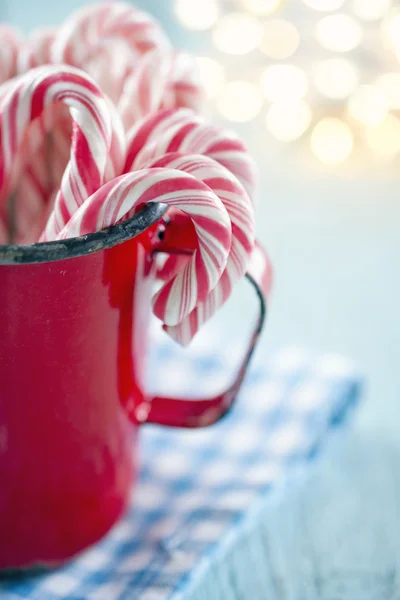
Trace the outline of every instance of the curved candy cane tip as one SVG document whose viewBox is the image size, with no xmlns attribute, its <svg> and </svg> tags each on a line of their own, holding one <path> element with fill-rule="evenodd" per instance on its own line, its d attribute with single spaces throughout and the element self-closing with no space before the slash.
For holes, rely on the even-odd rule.
<svg viewBox="0 0 400 600">
<path fill-rule="evenodd" d="M 219 281 L 209 294 L 199 301 L 190 314 L 180 320 L 175 316 L 174 321 L 165 321 L 168 326 L 167 331 L 175 339 L 181 343 L 188 343 L 198 330 L 225 302 L 229 297 L 236 282 L 242 278 L 246 271 L 254 245 L 254 211 L 250 200 L 242 185 L 230 171 L 209 157 L 196 155 L 187 155 L 180 153 L 169 153 L 146 164 L 146 168 L 171 168 L 181 170 L 188 173 L 202 181 L 218 196 L 226 208 L 232 223 L 232 243 L 226 267 Z M 170 256 L 160 273 L 163 279 L 177 270 L 177 258 Z M 168 290 L 167 297 L 172 295 L 172 291 Z M 161 309 L 165 308 L 160 298 Z"/>
<path fill-rule="evenodd" d="M 110 2 L 101 4 L 86 6 L 75 12 L 62 26 L 56 43 L 53 48 L 52 58 L 54 62 L 65 62 L 79 66 L 94 52 L 97 45 L 107 38 L 111 41 L 114 37 L 125 37 L 133 46 L 143 53 L 155 47 L 170 48 L 170 43 L 159 24 L 149 15 L 123 2 Z"/>
<path fill-rule="evenodd" d="M 193 109 L 197 110 L 201 105 L 204 94 L 200 79 L 195 77 L 197 64 L 194 57 L 180 52 L 170 52 L 156 48 L 139 59 L 136 67 L 126 79 L 122 95 L 118 105 L 126 129 L 128 130 L 139 120 L 160 110 L 180 107 Z"/>
<path fill-rule="evenodd" d="M 126 171 L 141 168 L 151 159 L 165 154 L 169 152 L 179 152 L 206 155 L 215 160 L 232 172 L 242 184 L 251 199 L 254 199 L 257 180 L 257 171 L 253 160 L 242 141 L 234 134 L 221 128 L 210 125 L 193 112 L 182 109 L 176 109 L 173 113 L 159 116 L 159 121 L 153 122 L 151 119 L 141 121 L 139 126 L 129 133 L 127 161 L 125 167 Z M 160 121 L 164 121 L 163 126 L 158 125 Z M 140 134 L 145 130 L 145 135 Z"/>
<path fill-rule="evenodd" d="M 127 133 L 127 156 L 124 168 L 124 172 L 128 173 L 136 168 L 138 155 L 156 138 L 172 128 L 178 123 L 183 124 L 196 118 L 192 110 L 180 108 L 178 109 L 166 109 L 145 117 L 136 123 Z"/>
<path fill-rule="evenodd" d="M 113 125 L 106 99 L 91 78 L 81 70 L 73 67 L 52 65 L 37 67 L 18 77 L 17 84 L 12 86 L 6 97 L 2 98 L 0 116 L 0 143 L 4 158 L 1 192 L 3 196 L 15 186 L 19 167 L 18 160 L 27 162 L 40 146 L 47 132 L 54 122 L 53 110 L 60 104 L 68 108 L 72 121 L 72 142 L 70 146 L 70 158 L 62 177 L 60 188 L 55 199 L 55 210 L 51 216 L 48 233 L 49 237 L 55 236 L 79 205 L 96 189 L 104 182 L 113 136 Z M 124 155 L 119 158 L 120 165 L 123 163 Z M 26 135 L 28 126 L 30 134 Z M 33 170 L 39 169 L 37 164 Z"/>
</svg>

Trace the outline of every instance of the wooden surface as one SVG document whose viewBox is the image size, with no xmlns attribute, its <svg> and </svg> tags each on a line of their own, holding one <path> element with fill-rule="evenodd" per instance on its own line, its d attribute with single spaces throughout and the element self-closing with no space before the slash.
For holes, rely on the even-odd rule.
<svg viewBox="0 0 400 600">
<path fill-rule="evenodd" d="M 233 600 L 400 600 L 400 540 L 399 521 L 400 501 L 399 450 L 395 444 L 367 434 L 354 434 L 329 452 L 315 470 L 306 486 L 295 494 L 286 496 L 252 521 L 232 548 L 224 561 L 216 562 L 207 577 L 187 600 L 205 600 L 211 598 Z M 252 583 L 259 591 L 261 579 L 264 595 L 251 594 Z M 250 555 L 252 568 L 244 571 L 243 563 Z M 215 593 L 215 589 L 228 591 L 221 596 Z"/>
</svg>

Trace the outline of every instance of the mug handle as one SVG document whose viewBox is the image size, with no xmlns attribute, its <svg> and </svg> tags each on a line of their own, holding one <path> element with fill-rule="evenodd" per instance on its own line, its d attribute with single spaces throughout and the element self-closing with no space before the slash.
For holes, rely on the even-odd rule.
<svg viewBox="0 0 400 600">
<path fill-rule="evenodd" d="M 256 292 L 259 303 L 259 314 L 244 357 L 234 378 L 227 390 L 215 396 L 203 399 L 192 399 L 155 396 L 149 399 L 148 408 L 139 420 L 143 423 L 149 423 L 173 427 L 194 428 L 203 427 L 216 423 L 229 411 L 233 404 L 246 373 L 249 363 L 265 321 L 267 312 L 267 300 L 272 281 L 272 269 L 270 261 L 265 251 L 257 240 L 250 259 L 246 277 L 247 281 L 252 285 Z M 173 223 L 173 218 L 171 223 L 167 221 L 163 239 L 155 251 L 173 254 L 180 254 L 179 250 L 171 245 L 168 240 L 175 237 L 165 235 L 166 231 Z M 182 244 L 182 236 L 179 240 Z"/>
</svg>

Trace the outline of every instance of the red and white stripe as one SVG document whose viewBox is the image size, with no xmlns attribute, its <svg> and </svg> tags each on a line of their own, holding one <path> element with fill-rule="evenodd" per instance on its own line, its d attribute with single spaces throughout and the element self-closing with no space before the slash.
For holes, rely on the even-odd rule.
<svg viewBox="0 0 400 600">
<path fill-rule="evenodd" d="M 164 137 L 169 131 L 174 130 L 177 126 L 182 127 L 186 124 L 190 127 L 194 119 L 201 123 L 201 118 L 196 116 L 190 109 L 166 109 L 146 117 L 136 123 L 127 133 L 127 147 L 126 162 L 124 168 L 125 172 L 134 171 L 138 164 L 143 164 L 145 161 L 141 159 L 141 154 L 148 146 L 152 147 L 157 140 Z M 172 151 L 178 151 L 177 148 Z"/>
<path fill-rule="evenodd" d="M 199 111 L 203 100 L 203 89 L 197 63 L 194 57 L 182 52 L 166 52 L 158 49 L 148 53 L 139 60 L 136 67 L 126 80 L 121 98 L 118 104 L 118 110 L 127 131 L 139 120 L 160 110 L 173 108 L 184 107 Z"/>
<path fill-rule="evenodd" d="M 103 184 L 110 159 L 109 155 L 113 137 L 113 124 L 108 104 L 99 89 L 89 77 L 79 70 L 70 67 L 48 66 L 34 69 L 19 78 L 0 99 L 0 204 L 12 192 L 22 170 L 22 166 L 32 154 L 39 149 L 48 126 L 46 122 L 47 118 L 52 119 L 54 108 L 58 103 L 67 106 L 72 122 L 72 137 L 69 160 L 62 178 L 48 226 L 54 231 L 60 230 L 82 202 Z"/>
<path fill-rule="evenodd" d="M 44 27 L 36 30 L 22 43 L 18 54 L 17 67 L 17 72 L 20 74 L 24 73 L 30 69 L 47 64 L 51 64 L 51 49 L 58 32 L 58 28 L 52 27 Z"/>
<path fill-rule="evenodd" d="M 125 165 L 125 172 L 142 168 L 147 162 L 170 152 L 179 152 L 189 154 L 201 154 L 214 159 L 234 174 L 246 190 L 250 198 L 254 202 L 257 180 L 257 173 L 254 161 L 243 143 L 237 135 L 222 128 L 207 124 L 196 114 L 183 108 L 161 112 L 156 116 L 140 121 L 128 134 L 127 161 Z"/>
<path fill-rule="evenodd" d="M 42 239 L 63 239 L 80 235 L 105 228 L 127 218 L 148 202 L 157 202 L 178 208 L 189 216 L 193 224 L 197 237 L 197 248 L 184 267 L 162 286 L 153 299 L 153 311 L 166 325 L 175 326 L 200 303 L 204 301 L 218 282 L 225 269 L 231 246 L 231 225 L 228 213 L 218 196 L 203 182 L 184 172 L 166 168 L 151 168 L 120 176 L 97 190 L 75 213 L 60 233 L 47 228 Z"/>
<path fill-rule="evenodd" d="M 228 213 L 232 228 L 232 242 L 226 267 L 217 284 L 210 292 L 206 299 L 198 304 L 184 319 L 174 326 L 166 326 L 166 331 L 177 341 L 184 345 L 188 344 L 203 324 L 210 319 L 219 308 L 224 304 L 231 294 L 234 285 L 245 275 L 254 244 L 254 212 L 252 204 L 245 190 L 232 173 L 212 159 L 197 155 L 184 155 L 177 153 L 170 153 L 159 159 L 147 164 L 147 168 L 161 168 L 178 170 L 189 174 L 206 184 L 222 202 Z M 171 256 L 168 260 L 169 266 L 169 278 L 183 263 L 182 259 L 177 261 L 175 256 Z"/>
<path fill-rule="evenodd" d="M 111 44 L 116 40 L 124 39 L 130 47 L 141 55 L 156 48 L 169 49 L 170 43 L 160 25 L 149 15 L 123 2 L 109 2 L 87 6 L 76 12 L 60 27 L 56 41 L 52 48 L 52 62 L 70 64 L 84 69 L 87 61 L 94 57 L 98 50 L 107 41 Z M 112 73 L 108 72 L 108 76 L 112 76 Z"/>
<path fill-rule="evenodd" d="M 18 54 L 22 41 L 22 36 L 17 30 L 10 26 L 5 24 L 0 24 L 0 38 L 1 42 L 0 47 L 0 84 L 15 76 L 17 72 L 17 60 Z"/>
</svg>

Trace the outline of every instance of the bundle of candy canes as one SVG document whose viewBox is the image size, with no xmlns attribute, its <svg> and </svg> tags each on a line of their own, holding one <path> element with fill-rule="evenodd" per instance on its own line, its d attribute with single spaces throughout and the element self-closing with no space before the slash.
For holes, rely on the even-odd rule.
<svg viewBox="0 0 400 600">
<path fill-rule="evenodd" d="M 173 49 L 161 26 L 148 15 L 123 2 L 88 6 L 75 14 L 59 27 L 39 30 L 25 40 L 16 30 L 0 24 L 0 243 L 26 244 L 78 236 L 103 229 L 129 218 L 149 202 L 163 203 L 186 217 L 184 221 L 196 234 L 196 249 L 189 257 L 170 257 L 162 272 L 164 283 L 153 298 L 153 310 L 171 336 L 182 344 L 188 343 L 200 328 L 228 298 L 234 285 L 245 273 L 254 244 L 254 218 L 255 166 L 244 145 L 237 136 L 206 122 L 200 115 L 203 92 L 195 58 Z"/>
</svg>

